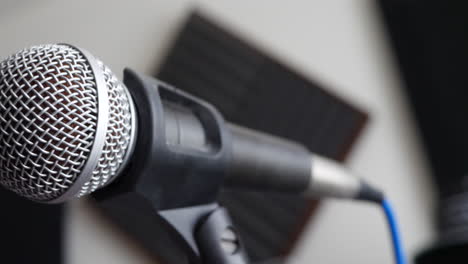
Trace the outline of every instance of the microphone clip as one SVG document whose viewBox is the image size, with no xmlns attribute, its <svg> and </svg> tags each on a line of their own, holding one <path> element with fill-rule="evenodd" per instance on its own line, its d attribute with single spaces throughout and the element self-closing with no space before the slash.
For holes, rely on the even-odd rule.
<svg viewBox="0 0 468 264">
<path fill-rule="evenodd" d="M 225 176 L 231 153 L 231 137 L 220 113 L 205 101 L 183 92 L 153 78 L 138 74 L 127 68 L 124 72 L 124 81 L 135 103 L 138 126 L 134 151 L 126 167 L 118 178 L 110 184 L 112 188 L 101 188 L 91 195 L 99 206 L 125 230 L 141 241 L 152 252 L 157 252 L 164 263 L 199 263 L 200 259 L 208 263 L 246 263 L 242 245 L 225 209 L 217 205 L 216 200 Z"/>
</svg>

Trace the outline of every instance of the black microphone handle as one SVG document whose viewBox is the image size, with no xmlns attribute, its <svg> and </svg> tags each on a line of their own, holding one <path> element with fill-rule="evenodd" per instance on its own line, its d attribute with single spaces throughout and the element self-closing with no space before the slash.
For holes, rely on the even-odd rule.
<svg viewBox="0 0 468 264">
<path fill-rule="evenodd" d="M 301 193 L 305 191 L 309 185 L 311 178 L 312 160 L 311 153 L 302 145 L 292 141 L 243 127 L 233 124 L 228 124 L 227 126 L 231 134 L 232 140 L 232 154 L 225 180 L 225 186 L 230 187 L 243 188 L 255 190 L 274 191 L 297 193 Z"/>
<path fill-rule="evenodd" d="M 379 191 L 375 190 L 351 174 L 349 170 L 338 163 L 323 157 L 313 154 L 302 144 L 226 122 L 221 122 L 217 128 L 203 121 L 207 119 L 198 111 L 186 105 L 167 101 L 163 101 L 164 121 L 166 144 L 180 147 L 182 149 L 204 153 L 213 153 L 216 149 L 216 130 L 223 130 L 222 134 L 228 134 L 230 139 L 227 145 L 229 152 L 224 174 L 223 185 L 226 188 L 248 189 L 256 191 L 271 191 L 295 194 L 300 194 L 310 197 L 329 197 L 380 201 L 382 196 Z"/>
<path fill-rule="evenodd" d="M 264 133 L 225 122 L 221 129 L 225 129 L 230 135 L 231 140 L 230 145 L 231 153 L 224 177 L 224 187 L 230 187 L 266 191 L 275 191 L 297 193 L 305 192 L 311 177 L 311 154 L 303 145 Z M 202 152 L 208 152 L 212 148 L 209 137 L 210 130 L 204 126 L 200 118 L 189 108 L 163 101 L 166 137 L 167 144 L 183 146 L 188 149 L 195 149 Z"/>
</svg>

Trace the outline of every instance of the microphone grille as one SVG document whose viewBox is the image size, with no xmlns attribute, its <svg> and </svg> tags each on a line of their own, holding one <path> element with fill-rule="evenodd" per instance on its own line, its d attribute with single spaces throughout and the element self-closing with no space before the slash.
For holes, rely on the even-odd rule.
<svg viewBox="0 0 468 264">
<path fill-rule="evenodd" d="M 135 120 L 131 99 L 125 87 L 103 63 L 83 51 L 71 46 L 58 44 L 36 46 L 23 50 L 0 62 L 0 183 L 7 188 L 31 200 L 43 202 L 61 201 L 87 194 L 109 183 L 116 175 L 125 162 L 131 146 Z"/>
<path fill-rule="evenodd" d="M 96 168 L 93 172 L 91 179 L 83 185 L 78 196 L 82 196 L 91 193 L 110 182 L 118 173 L 128 155 L 128 151 L 136 125 L 132 113 L 134 110 L 131 98 L 125 86 L 117 78 L 108 67 L 103 64 L 100 60 L 96 60 L 103 73 L 107 89 L 109 110 L 107 130 L 103 149 Z"/>
</svg>

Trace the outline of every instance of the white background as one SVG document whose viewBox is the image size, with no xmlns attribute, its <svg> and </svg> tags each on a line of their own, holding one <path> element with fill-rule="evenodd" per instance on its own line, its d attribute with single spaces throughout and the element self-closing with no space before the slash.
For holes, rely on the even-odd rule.
<svg viewBox="0 0 468 264">
<path fill-rule="evenodd" d="M 191 9 L 196 7 L 225 25 L 230 29 L 306 75 L 324 84 L 329 90 L 371 113 L 371 122 L 357 144 L 348 162 L 350 167 L 385 190 L 396 206 L 401 223 L 405 245 L 411 256 L 430 242 L 433 234 L 433 212 L 434 196 L 422 148 L 401 89 L 401 83 L 377 9 L 373 1 L 366 0 L 246 1 L 184 1 L 180 0 L 164 1 L 149 0 L 119 1 L 0 0 L 0 57 L 4 57 L 24 47 L 44 43 L 67 42 L 87 49 L 99 57 L 119 75 L 126 66 L 145 73 L 154 73 L 178 29 Z M 385 223 L 379 208 L 372 205 L 338 201 L 327 201 L 304 235 L 298 248 L 290 259 L 290 263 L 392 263 L 391 247 Z M 83 201 L 71 203 L 66 226 L 67 264 L 93 263 L 153 263 L 150 258 L 116 232 Z"/>
</svg>

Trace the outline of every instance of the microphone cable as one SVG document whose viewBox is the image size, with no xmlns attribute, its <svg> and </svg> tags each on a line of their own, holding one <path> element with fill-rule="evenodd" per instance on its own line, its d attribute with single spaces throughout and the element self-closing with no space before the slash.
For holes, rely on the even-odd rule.
<svg viewBox="0 0 468 264">
<path fill-rule="evenodd" d="M 359 194 L 356 198 L 364 201 L 373 202 L 380 205 L 384 213 L 388 226 L 391 236 L 393 251 L 396 264 L 406 264 L 407 262 L 406 257 L 403 246 L 400 232 L 397 221 L 395 212 L 390 202 L 381 191 L 377 189 L 363 181 L 361 181 L 361 189 Z"/>
<path fill-rule="evenodd" d="M 405 264 L 407 263 L 405 254 L 398 225 L 395 213 L 388 199 L 383 199 L 381 203 L 382 208 L 385 214 L 387 220 L 388 226 L 390 230 L 393 247 L 394 255 L 396 264 Z"/>
</svg>

